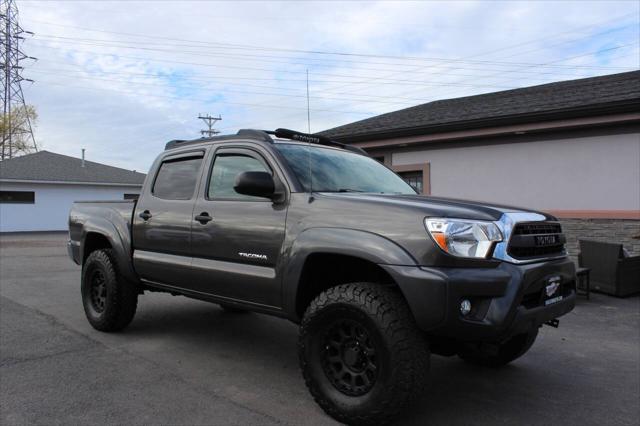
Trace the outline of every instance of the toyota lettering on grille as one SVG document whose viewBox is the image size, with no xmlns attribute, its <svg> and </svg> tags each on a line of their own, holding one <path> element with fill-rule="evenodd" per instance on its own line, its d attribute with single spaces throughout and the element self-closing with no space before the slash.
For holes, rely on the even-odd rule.
<svg viewBox="0 0 640 426">
<path fill-rule="evenodd" d="M 558 241 L 557 236 L 555 235 L 542 235 L 540 236 L 535 236 L 535 242 L 536 246 L 545 246 L 556 245 Z"/>
</svg>

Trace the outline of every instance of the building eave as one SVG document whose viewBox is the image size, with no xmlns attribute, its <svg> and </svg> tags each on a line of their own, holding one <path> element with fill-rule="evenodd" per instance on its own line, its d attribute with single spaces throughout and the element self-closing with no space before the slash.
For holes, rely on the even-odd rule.
<svg viewBox="0 0 640 426">
<path fill-rule="evenodd" d="M 537 133 L 578 129 L 635 123 L 640 123 L 640 112 L 629 112 L 627 113 L 613 114 L 597 116 L 570 118 L 543 121 L 475 128 L 426 133 L 414 136 L 390 135 L 381 139 L 369 139 L 361 141 L 350 141 L 350 143 L 365 149 L 403 147 L 429 144 L 434 143 L 459 141 L 516 134 Z"/>
<path fill-rule="evenodd" d="M 403 128 L 349 135 L 329 136 L 334 140 L 345 143 L 355 144 L 361 146 L 360 142 L 364 142 L 405 137 L 419 136 L 450 133 L 471 130 L 471 131 L 532 124 L 542 129 L 546 122 L 553 126 L 554 122 L 577 119 L 582 120 L 586 123 L 590 120 L 600 120 L 604 116 L 616 116 L 637 113 L 640 109 L 640 99 L 634 99 L 629 101 L 616 102 L 563 110 L 545 111 L 537 113 L 532 113 L 485 119 L 459 121 L 451 123 Z M 320 133 L 330 135 L 329 131 Z"/>
</svg>

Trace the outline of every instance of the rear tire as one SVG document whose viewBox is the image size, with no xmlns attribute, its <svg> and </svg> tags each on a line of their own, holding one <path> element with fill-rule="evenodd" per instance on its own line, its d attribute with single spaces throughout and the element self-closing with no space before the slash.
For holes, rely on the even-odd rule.
<svg viewBox="0 0 640 426">
<path fill-rule="evenodd" d="M 430 355 L 427 344 L 418 328 L 407 304 L 401 295 L 393 289 L 370 283 L 354 283 L 336 286 L 323 292 L 312 301 L 305 314 L 301 324 L 298 350 L 302 372 L 307 386 L 316 401 L 326 413 L 338 421 L 349 424 L 384 424 L 390 422 L 421 393 L 425 386 L 429 367 Z"/>
<path fill-rule="evenodd" d="M 82 273 L 81 291 L 84 309 L 87 318 L 92 327 L 100 331 L 109 332 L 122 330 L 132 321 L 137 307 L 138 293 L 136 284 L 128 281 L 119 272 L 113 251 L 109 249 L 95 250 L 89 255 L 84 263 Z"/>
<path fill-rule="evenodd" d="M 483 350 L 481 344 L 468 345 L 458 354 L 460 358 L 469 363 L 481 366 L 494 368 L 501 367 L 517 359 L 526 353 L 533 346 L 538 334 L 538 328 L 528 333 L 521 334 L 514 336 L 502 344 L 497 347 L 497 351 L 491 351 Z"/>
</svg>

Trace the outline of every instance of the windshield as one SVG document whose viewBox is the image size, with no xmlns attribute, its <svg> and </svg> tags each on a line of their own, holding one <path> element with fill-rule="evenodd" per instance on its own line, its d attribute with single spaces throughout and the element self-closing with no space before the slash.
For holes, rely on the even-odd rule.
<svg viewBox="0 0 640 426">
<path fill-rule="evenodd" d="M 350 152 L 305 145 L 277 143 L 276 147 L 281 152 L 303 186 L 305 191 L 312 190 L 318 192 L 360 192 L 377 193 L 416 194 L 415 190 L 389 169 L 370 157 Z"/>
</svg>

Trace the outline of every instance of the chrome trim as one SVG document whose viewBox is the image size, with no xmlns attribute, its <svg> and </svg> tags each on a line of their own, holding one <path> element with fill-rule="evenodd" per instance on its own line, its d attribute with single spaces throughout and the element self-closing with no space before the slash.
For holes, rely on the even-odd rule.
<svg viewBox="0 0 640 426">
<path fill-rule="evenodd" d="M 554 221 L 548 221 L 544 215 L 530 212 L 505 212 L 496 223 L 503 235 L 503 240 L 497 244 L 494 250 L 493 258 L 515 264 L 527 264 L 565 258 L 567 257 L 566 248 L 563 254 L 554 256 L 523 260 L 512 257 L 507 253 L 512 231 L 516 224 L 523 222 L 538 222 L 559 223 Z"/>
</svg>

